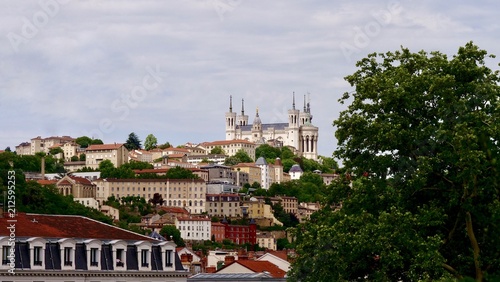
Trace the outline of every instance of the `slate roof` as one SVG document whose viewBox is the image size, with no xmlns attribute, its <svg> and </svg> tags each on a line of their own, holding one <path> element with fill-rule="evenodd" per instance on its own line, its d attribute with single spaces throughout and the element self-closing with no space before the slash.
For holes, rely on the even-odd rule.
<svg viewBox="0 0 500 282">
<path fill-rule="evenodd" d="M 283 130 L 288 127 L 289 124 L 287 123 L 268 123 L 266 124 L 262 124 L 262 130 L 264 131 L 269 129 L 274 128 L 274 130 Z M 252 127 L 252 124 L 248 124 L 250 125 L 239 125 L 235 128 L 239 128 L 243 131 L 251 131 Z"/>
<path fill-rule="evenodd" d="M 255 165 L 267 165 L 267 162 L 265 158 L 263 157 L 259 157 L 255 163 Z"/>
<path fill-rule="evenodd" d="M 119 239 L 123 240 L 156 241 L 152 238 L 110 225 L 91 219 L 82 216 L 70 215 L 54 215 L 18 213 L 16 217 L 16 237 L 34 237 L 57 238 L 78 238 L 108 240 L 115 240 Z M 10 218 L 4 217 L 0 219 L 0 226 L 8 226 L 8 221 Z M 5 228 L 0 228 L 0 236 L 9 236 L 9 230 Z"/>
<path fill-rule="evenodd" d="M 303 171 L 299 165 L 297 164 L 293 164 L 289 171 L 290 172 L 303 172 Z"/>
</svg>

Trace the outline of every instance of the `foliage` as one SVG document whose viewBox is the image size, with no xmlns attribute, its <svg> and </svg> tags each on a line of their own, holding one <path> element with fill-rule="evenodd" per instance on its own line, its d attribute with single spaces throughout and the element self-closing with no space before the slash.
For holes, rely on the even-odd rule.
<svg viewBox="0 0 500 282">
<path fill-rule="evenodd" d="M 70 158 L 70 159 L 72 162 L 79 161 L 79 157 L 75 155 Z"/>
<path fill-rule="evenodd" d="M 56 147 L 49 149 L 49 154 L 53 156 L 57 155 L 58 154 L 63 154 L 64 152 L 62 148 L 60 147 Z"/>
<path fill-rule="evenodd" d="M 160 205 L 161 206 L 165 202 L 162 196 L 158 193 L 154 193 L 153 198 L 148 201 L 154 206 Z"/>
<path fill-rule="evenodd" d="M 233 156 L 227 157 L 224 163 L 224 165 L 230 166 L 235 165 L 239 163 L 248 163 L 253 162 L 252 158 L 242 149 L 239 149 Z"/>
<path fill-rule="evenodd" d="M 161 149 L 166 149 L 172 147 L 172 146 L 168 141 L 163 144 L 156 146 Z"/>
<path fill-rule="evenodd" d="M 278 203 L 279 204 L 274 204 L 272 205 L 273 213 L 277 220 L 284 224 L 282 226 L 286 228 L 291 227 L 296 227 L 299 222 L 298 218 L 293 214 L 292 213 L 288 213 L 283 209 L 282 205 Z"/>
<path fill-rule="evenodd" d="M 7 146 L 4 151 L 7 152 L 12 152 L 11 148 L 9 147 L 11 146 Z"/>
<path fill-rule="evenodd" d="M 55 173 L 64 172 L 63 159 L 59 160 L 55 158 L 51 155 L 46 155 L 41 152 L 34 155 L 18 155 L 13 152 L 6 152 L 0 153 L 0 163 L 7 167 L 10 167 L 9 162 L 12 162 L 14 167 L 24 172 L 41 172 L 41 167 L 42 157 L 45 158 L 45 173 Z"/>
<path fill-rule="evenodd" d="M 500 275 L 500 240 L 498 234 L 500 223 L 499 159 L 500 119 L 500 76 L 485 66 L 486 52 L 468 42 L 452 59 L 438 52 L 411 53 L 408 49 L 382 54 L 372 54 L 358 63 L 359 70 L 345 78 L 356 90 L 352 93 L 345 93 L 340 102 L 352 102 L 334 123 L 337 128 L 338 149 L 333 155 L 341 159 L 354 182 L 351 189 L 347 178 L 328 187 L 326 208 L 313 215 L 310 222 L 299 225 L 296 235 L 298 259 L 292 264 L 291 281 L 355 280 L 388 281 L 426 281 L 475 276 L 476 281 Z M 342 207 L 336 211 L 329 207 L 342 202 Z"/>
<path fill-rule="evenodd" d="M 130 161 L 120 166 L 120 167 L 127 168 L 131 169 L 132 170 L 153 169 L 155 167 L 151 164 L 150 163 L 137 161 L 132 160 Z"/>
<path fill-rule="evenodd" d="M 94 145 L 103 144 L 102 140 L 98 139 L 93 139 L 89 137 L 85 136 L 82 136 L 75 139 L 75 143 L 79 145 L 82 148 L 86 148 L 91 145 Z"/>
<path fill-rule="evenodd" d="M 210 154 L 220 154 L 224 155 L 225 153 L 226 152 L 222 149 L 223 148 L 219 146 L 215 146 L 212 150 L 211 148 Z"/>
<path fill-rule="evenodd" d="M 130 133 L 124 145 L 126 149 L 130 151 L 132 150 L 136 150 L 141 149 L 141 142 L 138 136 L 133 132 L 131 133 Z"/>
<path fill-rule="evenodd" d="M 185 246 L 184 240 L 181 238 L 181 234 L 180 232 L 175 226 L 171 225 L 165 225 L 160 231 L 159 233 L 168 240 L 172 237 L 173 240 L 178 247 L 182 247 Z"/>
<path fill-rule="evenodd" d="M 153 134 L 149 134 L 146 138 L 144 142 L 144 146 L 145 150 L 149 150 L 148 151 L 157 147 L 157 139 Z"/>
<path fill-rule="evenodd" d="M 79 155 L 79 161 L 86 161 L 86 154 L 83 153 Z"/>
<path fill-rule="evenodd" d="M 175 167 L 168 169 L 166 173 L 166 177 L 170 179 L 196 179 L 199 177 L 190 170 L 179 166 L 175 166 Z"/>
</svg>

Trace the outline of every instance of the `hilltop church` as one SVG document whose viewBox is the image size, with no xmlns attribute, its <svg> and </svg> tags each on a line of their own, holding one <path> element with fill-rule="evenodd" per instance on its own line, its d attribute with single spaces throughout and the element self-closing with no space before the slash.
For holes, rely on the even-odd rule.
<svg viewBox="0 0 500 282">
<path fill-rule="evenodd" d="M 242 98 L 241 112 L 240 116 L 232 110 L 232 95 L 230 98 L 229 111 L 225 113 L 226 125 L 226 140 L 247 140 L 258 144 L 271 143 L 277 146 L 289 146 L 294 148 L 295 153 L 309 159 L 317 160 L 318 128 L 311 123 L 312 117 L 310 109 L 310 103 L 305 101 L 304 96 L 304 107 L 302 112 L 295 108 L 295 94 L 293 97 L 292 108 L 288 110 L 288 123 L 262 123 L 257 109 L 252 125 L 248 123 L 249 116 L 244 114 L 244 101 Z"/>
</svg>

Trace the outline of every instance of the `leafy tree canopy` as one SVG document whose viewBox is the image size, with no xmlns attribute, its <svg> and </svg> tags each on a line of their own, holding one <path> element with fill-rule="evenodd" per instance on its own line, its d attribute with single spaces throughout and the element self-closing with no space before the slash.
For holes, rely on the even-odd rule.
<svg viewBox="0 0 500 282">
<path fill-rule="evenodd" d="M 131 133 L 130 133 L 124 145 L 126 149 L 130 151 L 132 150 L 136 150 L 141 149 L 142 146 L 139 137 L 133 132 Z"/>
<path fill-rule="evenodd" d="M 76 143 L 81 146 L 79 147 L 86 148 L 91 145 L 96 144 L 94 145 L 103 144 L 103 141 L 99 139 L 93 139 L 87 136 L 82 136 L 75 139 L 75 143 Z"/>
<path fill-rule="evenodd" d="M 325 208 L 313 215 L 309 222 L 299 225 L 296 239 L 298 256 L 292 266 L 290 281 L 362 280 L 379 281 L 430 281 L 472 277 L 478 281 L 487 280 L 494 281 L 500 277 L 500 240 L 498 234 L 500 223 L 499 159 L 500 119 L 500 74 L 486 67 L 487 52 L 468 42 L 451 59 L 439 52 L 411 52 L 407 49 L 381 54 L 371 54 L 357 63 L 358 70 L 345 78 L 355 88 L 354 92 L 344 94 L 339 102 L 351 104 L 333 123 L 337 128 L 338 149 L 334 153 L 335 157 L 342 160 L 351 177 L 343 179 L 328 187 Z M 334 209 L 337 203 L 342 203 L 341 208 Z"/>
<path fill-rule="evenodd" d="M 159 234 L 163 236 L 168 240 L 172 237 L 173 240 L 178 247 L 182 247 L 186 245 L 181 237 L 181 233 L 180 232 L 175 226 L 171 225 L 166 225 L 160 230 Z"/>
<path fill-rule="evenodd" d="M 239 149 L 233 156 L 227 157 L 224 163 L 226 165 L 230 166 L 235 165 L 239 163 L 246 163 L 253 162 L 252 158 L 242 149 Z"/>
<path fill-rule="evenodd" d="M 144 142 L 144 143 L 145 150 L 149 150 L 148 151 L 157 147 L 157 139 L 153 134 L 149 134 L 146 138 Z"/>
<path fill-rule="evenodd" d="M 210 152 L 210 154 L 223 154 L 221 155 L 225 154 L 224 150 L 219 146 L 215 146 Z"/>
</svg>

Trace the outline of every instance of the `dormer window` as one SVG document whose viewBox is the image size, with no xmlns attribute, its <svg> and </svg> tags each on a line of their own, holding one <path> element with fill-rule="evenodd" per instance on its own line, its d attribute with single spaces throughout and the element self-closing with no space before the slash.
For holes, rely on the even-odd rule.
<svg viewBox="0 0 500 282">
<path fill-rule="evenodd" d="M 167 267 L 171 267 L 173 266 L 172 259 L 172 250 L 166 250 L 165 255 L 165 266 Z"/>
<path fill-rule="evenodd" d="M 91 248 L 90 251 L 90 265 L 93 266 L 98 266 L 98 248 Z"/>
<path fill-rule="evenodd" d="M 73 250 L 73 248 L 69 247 L 64 247 L 64 266 L 72 266 Z"/>
<path fill-rule="evenodd" d="M 124 267 L 124 250 L 122 249 L 117 249 L 116 252 L 116 266 L 119 267 Z"/>
<path fill-rule="evenodd" d="M 10 246 L 2 246 L 2 265 L 7 265 L 10 263 L 9 256 L 8 258 L 10 251 Z"/>
<path fill-rule="evenodd" d="M 141 266 L 144 267 L 149 267 L 149 251 L 146 249 L 142 249 L 141 252 Z"/>
<path fill-rule="evenodd" d="M 42 266 L 42 247 L 37 246 L 33 248 L 34 265 L 41 266 Z"/>
</svg>

